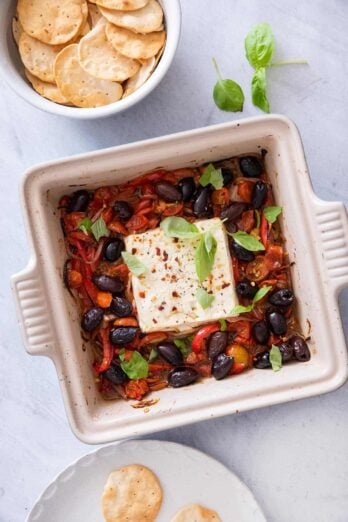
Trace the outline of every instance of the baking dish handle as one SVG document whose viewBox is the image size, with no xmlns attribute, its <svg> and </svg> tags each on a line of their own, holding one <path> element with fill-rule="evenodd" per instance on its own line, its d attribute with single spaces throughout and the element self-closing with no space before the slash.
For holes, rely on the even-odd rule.
<svg viewBox="0 0 348 522">
<path fill-rule="evenodd" d="M 47 304 L 38 266 L 36 257 L 33 256 L 24 270 L 12 276 L 11 280 L 11 284 L 16 306 L 18 319 L 24 340 L 27 352 L 32 355 L 51 355 L 54 345 L 50 319 L 47 309 Z"/>
<path fill-rule="evenodd" d="M 317 225 L 323 253 L 323 257 L 329 278 L 329 281 L 336 296 L 346 286 L 348 286 L 348 221 L 346 208 L 343 203 L 337 202 L 326 202 L 314 196 L 314 206 Z"/>
</svg>

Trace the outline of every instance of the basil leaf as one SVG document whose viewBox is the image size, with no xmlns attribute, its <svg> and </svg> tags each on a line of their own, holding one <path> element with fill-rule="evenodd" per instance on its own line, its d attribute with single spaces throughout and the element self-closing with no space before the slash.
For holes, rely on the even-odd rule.
<svg viewBox="0 0 348 522">
<path fill-rule="evenodd" d="M 205 238 L 205 233 L 201 238 L 195 253 L 195 262 L 196 272 L 198 276 L 200 282 L 204 281 L 209 274 L 211 273 L 214 263 L 217 246 L 217 242 L 213 235 L 212 238 L 212 245 L 210 251 L 208 252 L 206 247 Z"/>
<path fill-rule="evenodd" d="M 255 215 L 256 219 L 256 227 L 257 229 L 260 228 L 260 212 L 258 210 L 254 210 Z"/>
<path fill-rule="evenodd" d="M 174 343 L 179 349 L 184 357 L 185 357 L 189 354 L 191 350 L 190 346 L 190 342 L 189 338 L 183 338 L 185 339 L 180 338 L 178 339 L 174 339 Z"/>
<path fill-rule="evenodd" d="M 251 305 L 246 306 L 240 305 L 235 306 L 232 310 L 231 313 L 231 315 L 238 315 L 242 313 L 246 313 L 252 311 L 254 307 L 252 303 Z"/>
<path fill-rule="evenodd" d="M 86 217 L 80 222 L 78 228 L 86 234 L 87 234 L 91 231 L 91 227 L 93 224 L 92 220 L 90 218 Z"/>
<path fill-rule="evenodd" d="M 202 308 L 204 310 L 210 307 L 213 302 L 215 298 L 215 296 L 211 294 L 210 294 L 204 289 L 200 287 L 199 287 L 196 292 L 196 297 L 198 302 Z"/>
<path fill-rule="evenodd" d="M 278 346 L 272 344 L 269 357 L 270 361 L 273 371 L 279 371 L 282 367 L 282 358 L 281 353 Z"/>
<path fill-rule="evenodd" d="M 222 331 L 226 331 L 227 329 L 227 323 L 225 319 L 221 319 L 219 320 L 220 326 L 220 330 Z"/>
<path fill-rule="evenodd" d="M 242 111 L 244 102 L 244 94 L 239 84 L 234 81 L 230 79 L 222 79 L 216 60 L 213 57 L 213 64 L 218 77 L 218 79 L 214 87 L 213 92 L 213 97 L 214 101 L 218 108 L 224 111 L 235 112 Z"/>
<path fill-rule="evenodd" d="M 156 349 L 154 348 L 152 348 L 149 355 L 148 362 L 152 362 L 154 360 L 158 357 L 158 353 Z"/>
<path fill-rule="evenodd" d="M 119 356 L 121 361 L 121 367 L 128 377 L 133 380 L 146 378 L 148 375 L 148 362 L 144 358 L 138 351 L 134 351 L 130 360 L 128 361 L 125 360 L 125 352 L 121 351 Z"/>
<path fill-rule="evenodd" d="M 277 217 L 281 214 L 282 210 L 282 207 L 276 206 L 268 206 L 270 207 L 266 207 L 263 209 L 263 213 L 265 217 L 270 224 L 272 224 L 276 221 Z"/>
<path fill-rule="evenodd" d="M 251 85 L 252 95 L 252 100 L 254 105 L 262 110 L 267 113 L 271 112 L 270 111 L 270 107 L 269 102 L 267 98 L 266 91 L 266 68 L 261 68 L 256 70 L 253 76 Z"/>
<path fill-rule="evenodd" d="M 268 292 L 272 289 L 272 286 L 266 286 L 259 288 L 259 289 L 256 293 L 253 299 L 253 304 L 254 304 L 259 301 L 264 297 L 266 296 Z"/>
<path fill-rule="evenodd" d="M 100 217 L 91 225 L 90 229 L 94 236 L 96 240 L 97 241 L 98 241 L 103 237 L 107 237 L 110 235 L 110 231 L 109 231 L 103 218 L 101 217 Z"/>
<path fill-rule="evenodd" d="M 206 232 L 205 232 L 203 236 L 205 245 L 205 247 L 208 253 L 211 253 L 214 247 L 214 241 L 215 239 L 210 230 Z"/>
<path fill-rule="evenodd" d="M 172 237 L 182 239 L 193 239 L 199 237 L 201 233 L 197 226 L 191 223 L 183 218 L 174 216 L 172 217 L 168 217 L 163 220 L 160 225 L 161 229 L 167 237 Z"/>
<path fill-rule="evenodd" d="M 263 244 L 258 240 L 254 237 L 242 231 L 237 231 L 239 232 L 233 233 L 231 234 L 236 243 L 237 243 L 244 248 L 249 251 L 256 251 L 265 250 L 265 248 Z"/>
<path fill-rule="evenodd" d="M 245 46 L 246 56 L 251 66 L 255 68 L 265 67 L 270 64 L 274 52 L 275 44 L 275 40 L 270 25 L 267 23 L 261 23 L 252 27 L 245 39 Z"/>
<path fill-rule="evenodd" d="M 133 275 L 138 276 L 139 276 L 145 273 L 147 269 L 145 265 L 134 255 L 130 254 L 129 252 L 123 251 L 121 254 L 124 261 Z"/>
<path fill-rule="evenodd" d="M 199 181 L 200 185 L 204 186 L 204 187 L 210 184 L 216 189 L 221 189 L 223 186 L 223 178 L 222 174 L 221 169 L 215 169 L 215 167 L 210 163 L 205 169 L 203 175 L 201 176 Z"/>
</svg>

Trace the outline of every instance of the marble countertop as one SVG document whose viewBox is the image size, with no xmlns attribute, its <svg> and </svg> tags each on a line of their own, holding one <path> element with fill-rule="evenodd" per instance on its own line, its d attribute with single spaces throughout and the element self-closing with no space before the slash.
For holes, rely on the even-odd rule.
<svg viewBox="0 0 348 522">
<path fill-rule="evenodd" d="M 303 2 L 264 0 L 216 0 L 182 0 L 183 28 L 180 46 L 170 71 L 159 87 L 139 105 L 116 117 L 104 120 L 86 122 L 70 120 L 43 113 L 26 104 L 1 82 L 0 113 L 1 239 L 0 262 L 1 266 L 0 369 L 2 388 L 0 399 L 0 521 L 5 522 L 23 521 L 37 496 L 51 479 L 71 461 L 92 449 L 74 438 L 67 423 L 54 367 L 48 359 L 26 356 L 18 328 L 9 287 L 9 276 L 24 267 L 28 259 L 28 246 L 23 228 L 18 193 L 18 183 L 24 170 L 37 162 L 239 118 L 241 114 L 221 113 L 212 102 L 211 90 L 215 80 L 211 57 L 216 56 L 223 75 L 238 80 L 247 95 L 243 117 L 260 113 L 251 105 L 249 87 L 251 69 L 244 58 L 243 38 L 253 23 L 266 20 L 272 25 L 277 41 L 276 59 L 306 58 L 310 65 L 279 67 L 269 71 L 269 97 L 273 111 L 285 114 L 295 121 L 301 132 L 315 190 L 322 199 L 348 201 L 348 148 L 347 144 L 348 96 L 347 26 L 348 3 L 343 0 L 310 0 Z M 156 434 L 156 438 L 180 442 L 194 446 L 219 459 L 236 472 L 252 490 L 270 522 L 346 522 L 348 518 L 348 383 L 338 390 L 327 395 L 205 422 Z M 348 333 L 348 292 L 340 298 L 342 318 Z"/>
</svg>

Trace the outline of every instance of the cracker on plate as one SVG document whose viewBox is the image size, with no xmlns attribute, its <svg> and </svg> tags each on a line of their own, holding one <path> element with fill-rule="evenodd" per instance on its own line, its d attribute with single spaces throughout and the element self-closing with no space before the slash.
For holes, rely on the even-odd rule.
<svg viewBox="0 0 348 522">
<path fill-rule="evenodd" d="M 174 517 L 171 522 L 222 522 L 218 514 L 214 511 L 203 506 L 196 504 L 192 504 L 182 508 Z"/>
<path fill-rule="evenodd" d="M 160 509 L 162 501 L 162 489 L 158 480 L 154 473 L 148 468 L 142 465 L 133 464 L 122 468 L 111 473 L 105 485 L 102 497 L 102 507 L 104 518 L 106 522 L 154 522 Z"/>
</svg>

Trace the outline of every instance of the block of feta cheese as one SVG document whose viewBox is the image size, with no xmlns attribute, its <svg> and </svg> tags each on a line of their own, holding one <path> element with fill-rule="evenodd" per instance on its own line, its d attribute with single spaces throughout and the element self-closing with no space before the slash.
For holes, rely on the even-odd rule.
<svg viewBox="0 0 348 522">
<path fill-rule="evenodd" d="M 204 232 L 211 229 L 217 242 L 217 247 L 214 264 L 212 271 L 205 281 L 201 284 L 196 273 L 195 262 L 195 252 L 200 239 L 178 239 L 166 237 L 160 227 L 143 233 L 130 235 L 125 238 L 126 250 L 137 257 L 147 268 L 146 273 L 138 277 L 132 275 L 132 284 L 140 328 L 143 332 L 168 331 L 187 333 L 201 324 L 231 316 L 231 310 L 238 304 L 233 277 L 232 266 L 227 237 L 222 221 L 218 218 L 196 221 L 196 226 Z M 197 301 L 196 290 L 201 286 L 208 292 L 213 294 L 215 298 L 210 307 L 204 310 Z"/>
</svg>

